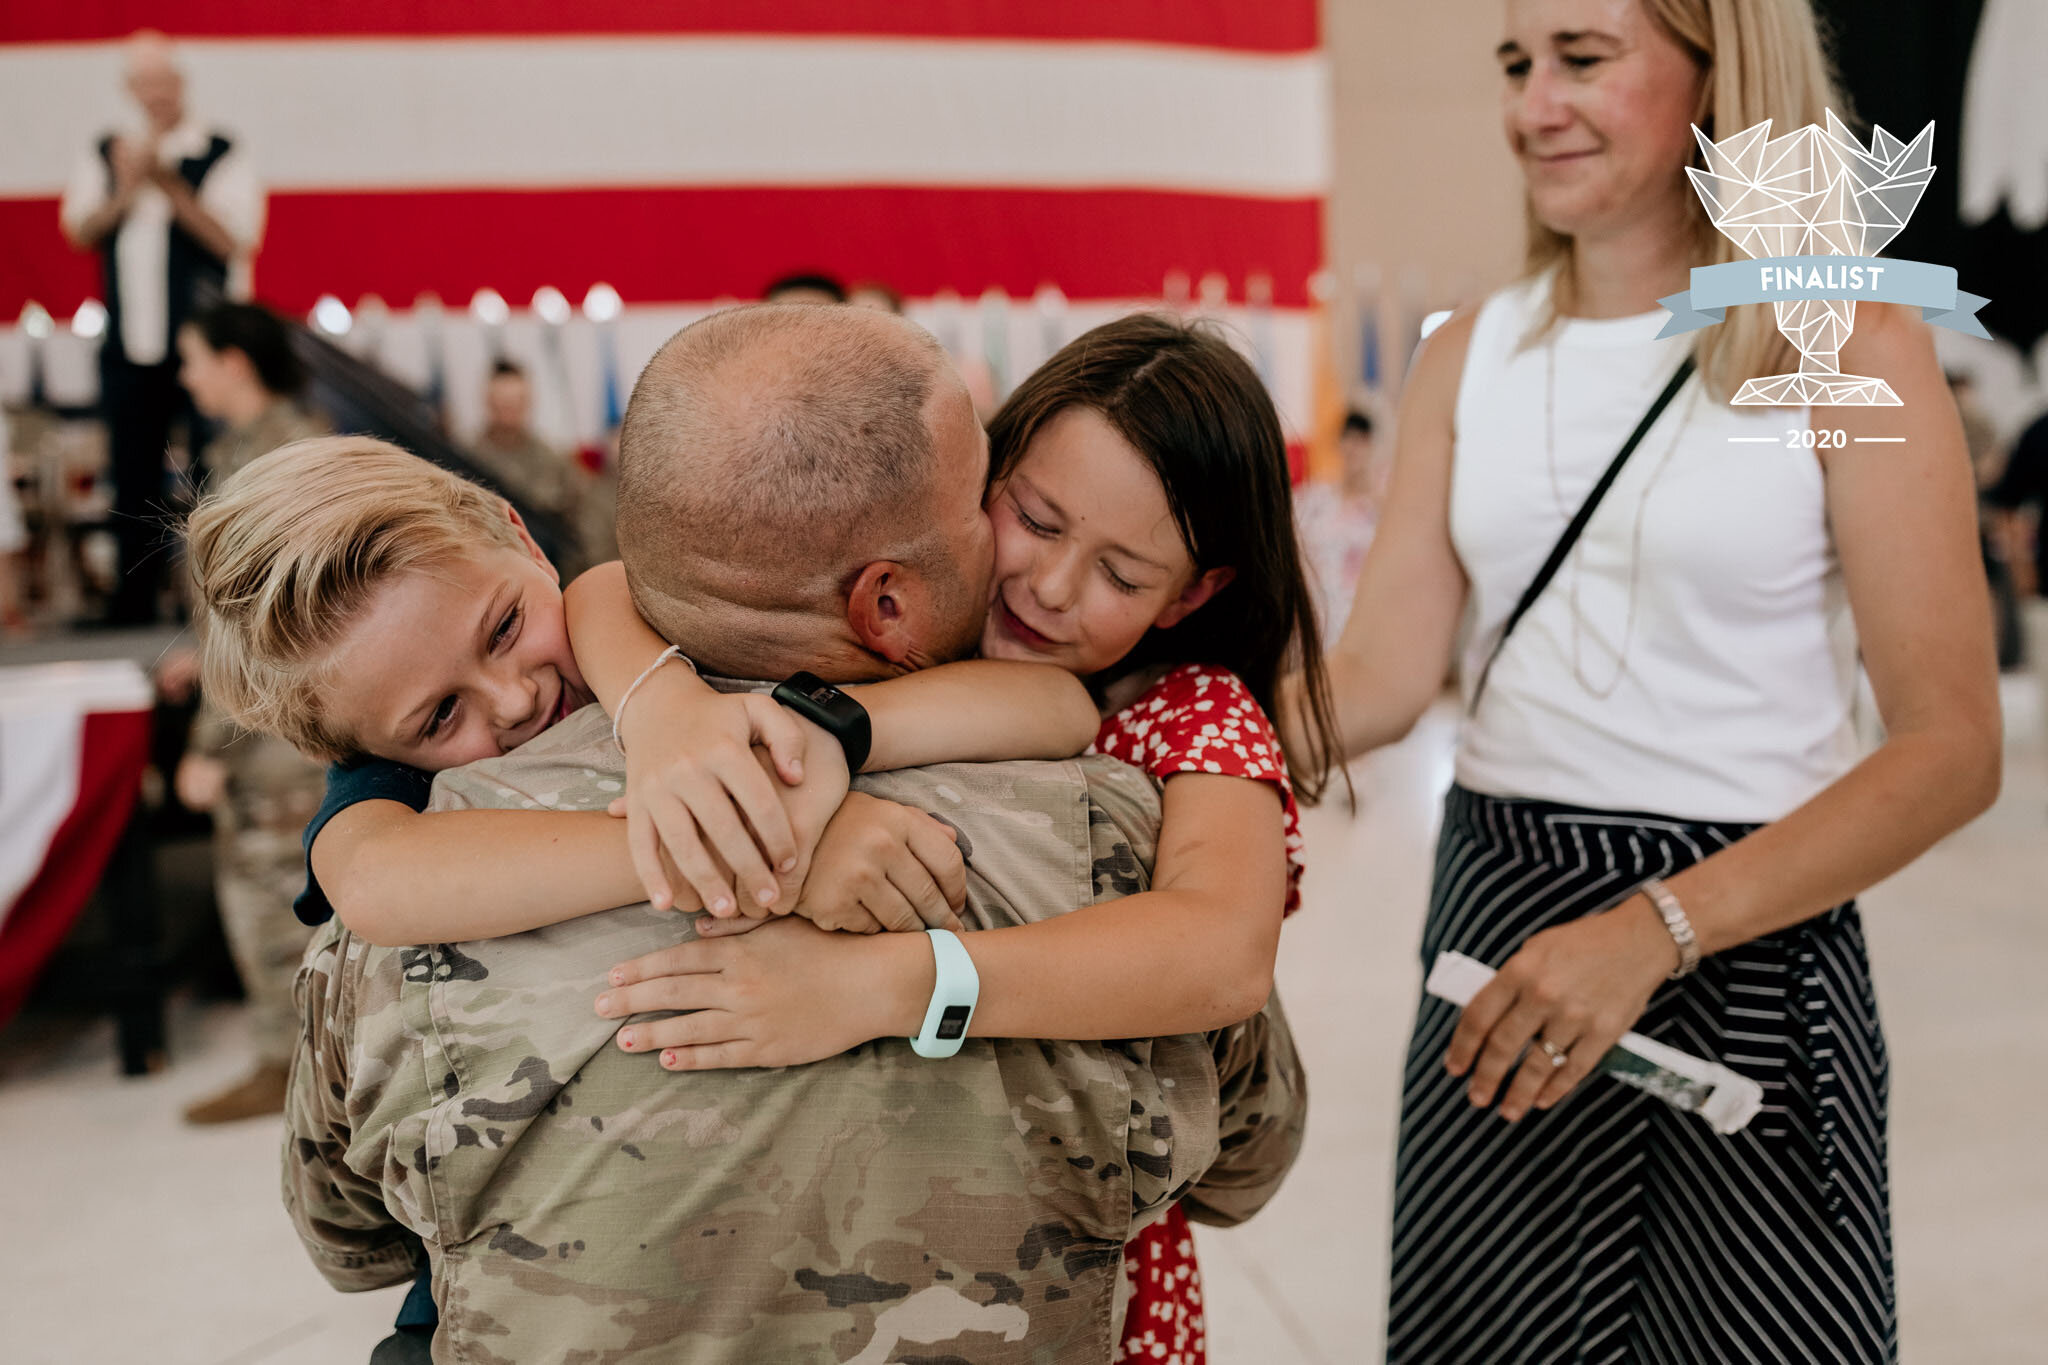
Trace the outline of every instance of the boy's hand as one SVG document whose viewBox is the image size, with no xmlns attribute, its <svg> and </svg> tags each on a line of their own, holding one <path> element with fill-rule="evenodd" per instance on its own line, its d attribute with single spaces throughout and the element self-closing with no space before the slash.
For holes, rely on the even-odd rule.
<svg viewBox="0 0 2048 1365">
<path fill-rule="evenodd" d="M 777 879 L 796 871 L 804 852 L 774 783 L 754 754 L 757 743 L 766 749 L 781 780 L 793 786 L 802 781 L 807 738 L 801 721 L 765 694 L 707 696 L 679 687 L 667 688 L 659 671 L 636 694 L 620 729 L 627 748 L 627 795 L 612 804 L 612 814 L 627 817 L 633 863 L 655 908 L 669 908 L 676 898 L 659 856 L 664 853 L 714 917 L 767 914 L 785 894 Z M 732 873 L 723 873 L 711 855 L 714 851 Z"/>
<path fill-rule="evenodd" d="M 824 928 L 861 933 L 961 927 L 956 912 L 965 905 L 965 871 L 953 829 L 922 811 L 860 793 L 848 794 L 820 840 L 794 911 Z M 716 926 L 704 924 L 699 932 L 717 936 Z"/>
</svg>

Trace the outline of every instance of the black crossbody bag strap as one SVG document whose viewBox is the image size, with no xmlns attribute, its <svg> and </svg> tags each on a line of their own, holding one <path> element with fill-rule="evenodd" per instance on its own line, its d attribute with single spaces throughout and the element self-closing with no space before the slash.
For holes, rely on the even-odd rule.
<svg viewBox="0 0 2048 1365">
<path fill-rule="evenodd" d="M 1671 377 L 1602 474 L 1552 548 L 1543 566 L 1522 594 L 1488 656 L 1476 686 L 1468 713 L 1476 712 L 1494 664 L 1511 634 L 1556 574 L 1631 455 L 1693 373 L 1696 360 L 1689 354 Z"/>
</svg>

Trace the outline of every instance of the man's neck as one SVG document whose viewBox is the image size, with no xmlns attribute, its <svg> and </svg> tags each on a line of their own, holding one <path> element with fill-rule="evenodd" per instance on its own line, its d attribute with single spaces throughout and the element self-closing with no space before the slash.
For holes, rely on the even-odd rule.
<svg viewBox="0 0 2048 1365">
<path fill-rule="evenodd" d="M 861 646 L 850 630 L 809 618 L 799 621 L 780 613 L 736 613 L 729 619 L 696 623 L 671 633 L 705 642 L 702 654 L 690 654 L 703 672 L 738 680 L 780 681 L 802 670 L 812 673 L 829 683 L 848 684 L 878 681 L 902 671 Z M 679 641 L 687 654 L 693 646 Z"/>
</svg>

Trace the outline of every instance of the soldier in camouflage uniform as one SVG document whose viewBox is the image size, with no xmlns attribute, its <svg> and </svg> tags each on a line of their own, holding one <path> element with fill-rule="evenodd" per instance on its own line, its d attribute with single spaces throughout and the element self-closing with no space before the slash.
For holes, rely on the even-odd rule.
<svg viewBox="0 0 2048 1365">
<path fill-rule="evenodd" d="M 613 964 L 693 936 L 695 919 L 639 904 L 500 940 L 410 949 L 377 949 L 332 922 L 321 931 L 299 980 L 305 1038 L 287 1102 L 286 1200 L 309 1253 L 338 1289 L 371 1289 L 404 1281 L 427 1253 L 443 1318 L 433 1351 L 439 1361 L 798 1365 L 900 1362 L 1108 1362 L 1118 1334 L 1122 1247 L 1134 1231 L 1178 1199 L 1205 1222 L 1233 1224 L 1265 1204 L 1297 1153 L 1306 1104 L 1300 1068 L 1278 1006 L 1217 1034 L 1114 1043 L 971 1039 L 954 1059 L 927 1062 L 900 1040 L 878 1041 L 808 1067 L 674 1074 L 612 1045 L 619 1024 L 592 1011 Z M 930 811 L 960 831 L 971 929 L 1031 921 L 1146 888 L 1160 814 L 1157 784 L 1116 760 L 1088 758 L 1068 762 L 952 765 L 860 777 L 855 788 Z M 601 710 L 592 706 L 512 754 L 441 775 L 432 806 L 601 810 L 620 789 L 624 763 Z"/>
<path fill-rule="evenodd" d="M 203 700 L 176 783 L 188 807 L 212 809 L 215 830 L 215 892 L 224 930 L 249 1002 L 250 1034 L 258 1057 L 248 1077 L 185 1110 L 188 1121 L 205 1124 L 279 1112 L 298 1027 L 291 997 L 293 978 L 311 932 L 290 910 L 307 874 L 299 835 L 322 799 L 323 768 L 280 739 L 241 730 Z M 291 441 L 328 434 L 327 425 L 300 409 L 293 398 L 302 376 L 281 323 L 253 305 L 227 304 L 205 313 L 179 333 L 185 380 L 202 412 L 227 422 L 201 456 L 213 482 L 224 481 L 257 457 Z"/>
<path fill-rule="evenodd" d="M 528 375 L 517 363 L 502 357 L 495 361 L 486 387 L 486 422 L 470 446 L 478 466 L 507 493 L 529 506 L 559 515 L 579 541 L 575 546 L 563 546 L 558 556 L 565 582 L 593 564 L 617 556 L 588 544 L 594 522 L 601 526 L 603 517 L 585 504 L 601 494 L 591 477 L 566 454 L 543 440 L 531 427 L 532 387 Z"/>
</svg>

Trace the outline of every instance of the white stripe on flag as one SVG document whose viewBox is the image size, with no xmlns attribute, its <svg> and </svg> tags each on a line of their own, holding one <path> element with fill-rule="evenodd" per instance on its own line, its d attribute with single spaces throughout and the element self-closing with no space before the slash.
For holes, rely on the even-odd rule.
<svg viewBox="0 0 2048 1365">
<path fill-rule="evenodd" d="M 1179 188 L 1296 198 L 1324 193 L 1330 176 L 1327 69 L 1320 53 L 1273 56 L 1141 44 L 834 39 L 568 38 L 189 42 L 180 47 L 195 113 L 243 136 L 272 189 L 881 184 Z M 120 96 L 119 49 L 105 45 L 41 45 L 0 50 L 0 117 L 11 143 L 0 163 L 0 197 L 55 195 L 97 132 L 133 118 Z"/>
</svg>

